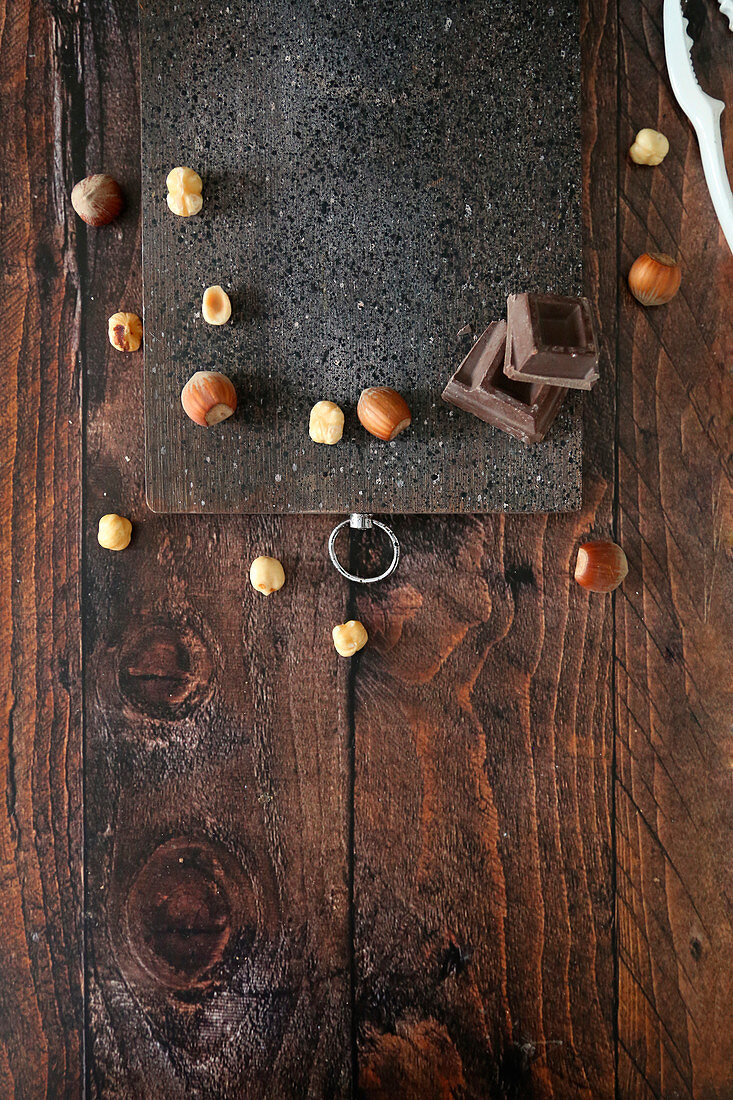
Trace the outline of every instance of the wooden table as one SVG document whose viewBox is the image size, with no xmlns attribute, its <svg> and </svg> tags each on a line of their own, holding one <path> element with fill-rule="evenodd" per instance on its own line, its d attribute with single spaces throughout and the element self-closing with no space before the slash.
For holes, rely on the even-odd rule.
<svg viewBox="0 0 733 1100">
<path fill-rule="evenodd" d="M 416 518 L 396 522 L 406 555 L 395 580 L 367 594 L 350 590 L 325 561 L 331 518 L 245 519 L 152 516 L 144 504 L 140 357 L 120 357 L 106 342 L 107 315 L 140 306 L 138 41 L 135 5 L 119 0 L 0 0 L 2 341 L 4 413 L 0 422 L 0 656 L 3 788 L 0 908 L 0 1095 L 24 1097 L 95 1096 L 347 1096 L 355 1090 L 372 1097 L 729 1097 L 733 1095 L 730 669 L 731 533 L 729 445 L 732 264 L 704 187 L 697 146 L 667 87 L 658 3 L 588 0 L 583 4 L 586 280 L 602 319 L 603 379 L 586 402 L 585 506 L 580 514 L 548 517 Z M 615 598 L 589 597 L 570 580 L 578 540 L 613 532 L 626 549 L 631 573 Z M 107 231 L 87 231 L 70 212 L 71 183 L 100 166 L 119 177 L 131 199 L 125 216 Z M 668 307 L 644 312 L 629 296 L 623 275 L 646 246 L 680 255 L 683 290 Z M 715 4 L 691 4 L 700 77 L 731 103 L 731 38 Z M 256 598 L 246 583 L 250 558 L 269 549 L 283 557 L 289 582 L 277 599 Z M 636 168 L 625 155 L 635 130 L 649 124 L 667 133 L 672 150 L 660 169 Z M 367 623 L 373 643 L 353 665 L 336 659 L 329 627 L 357 613 Z M 125 554 L 102 553 L 96 542 L 97 517 L 115 509 L 133 518 L 135 541 Z M 733 158 L 731 109 L 724 116 L 729 164 Z"/>
</svg>

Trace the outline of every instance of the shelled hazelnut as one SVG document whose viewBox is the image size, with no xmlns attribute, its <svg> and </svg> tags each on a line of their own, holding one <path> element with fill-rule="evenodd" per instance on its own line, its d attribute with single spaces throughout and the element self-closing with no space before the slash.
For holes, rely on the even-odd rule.
<svg viewBox="0 0 733 1100">
<path fill-rule="evenodd" d="M 309 428 L 310 438 L 315 442 L 321 444 L 334 445 L 342 439 L 344 424 L 344 414 L 338 405 L 328 400 L 321 400 L 314 405 L 310 413 Z"/>
<path fill-rule="evenodd" d="M 628 563 L 622 547 L 611 541 L 597 541 L 583 544 L 578 551 L 575 570 L 575 580 L 581 586 L 597 593 L 608 593 L 616 589 L 628 574 Z"/>
<path fill-rule="evenodd" d="M 643 128 L 636 135 L 634 143 L 630 147 L 629 153 L 632 160 L 635 164 L 655 166 L 661 163 L 669 151 L 669 142 L 665 135 L 660 132 L 650 128 Z"/>
<path fill-rule="evenodd" d="M 140 348 L 143 333 L 142 322 L 138 315 L 128 312 L 120 312 L 112 315 L 108 322 L 108 336 L 111 345 L 119 351 L 126 352 L 134 352 Z"/>
<path fill-rule="evenodd" d="M 123 195 L 118 183 L 109 175 L 100 173 L 91 175 L 76 183 L 71 193 L 71 204 L 78 215 L 86 224 L 97 227 L 110 223 L 120 214 L 123 204 Z"/>
<path fill-rule="evenodd" d="M 681 284 L 681 269 L 673 258 L 663 253 L 643 253 L 633 264 L 629 272 L 628 279 L 629 288 L 634 297 L 644 306 L 658 306 L 668 303 L 677 293 Z"/>
<path fill-rule="evenodd" d="M 232 311 L 230 298 L 221 286 L 215 285 L 207 288 L 203 294 L 202 307 L 202 314 L 205 321 L 210 325 L 219 326 L 229 321 Z"/>
<path fill-rule="evenodd" d="M 371 387 L 364 390 L 360 396 L 357 408 L 357 415 L 364 428 L 373 435 L 383 440 L 390 442 L 411 424 L 411 415 L 409 407 L 403 397 L 393 389 L 386 387 Z"/>
<path fill-rule="evenodd" d="M 181 394 L 182 406 L 189 418 L 201 426 L 208 427 L 216 425 L 229 417 L 235 412 L 237 405 L 236 391 L 230 379 L 219 372 L 211 371 L 197 371 L 185 385 Z"/>
<path fill-rule="evenodd" d="M 178 216 L 187 217 L 195 215 L 199 213 L 203 205 L 201 177 L 194 171 L 187 167 L 176 167 L 169 172 L 166 181 L 166 186 L 168 190 L 167 203 L 171 211 Z"/>
<path fill-rule="evenodd" d="M 351 657 L 365 646 L 368 640 L 368 634 L 362 623 L 356 620 L 351 620 L 343 624 L 334 627 L 332 633 L 334 645 L 340 656 Z"/>
<path fill-rule="evenodd" d="M 258 556 L 252 563 L 250 567 L 250 580 L 253 587 L 262 594 L 269 595 L 282 588 L 285 582 L 285 574 L 282 564 L 278 559 L 266 556 Z"/>
<path fill-rule="evenodd" d="M 125 550 L 131 541 L 132 525 L 127 518 L 114 514 L 106 514 L 99 520 L 98 531 L 98 541 L 101 546 L 109 550 L 118 551 Z"/>
</svg>

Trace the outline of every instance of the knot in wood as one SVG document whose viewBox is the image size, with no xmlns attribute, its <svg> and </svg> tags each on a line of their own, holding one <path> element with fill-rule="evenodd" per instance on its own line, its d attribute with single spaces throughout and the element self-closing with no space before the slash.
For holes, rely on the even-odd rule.
<svg viewBox="0 0 733 1100">
<path fill-rule="evenodd" d="M 207 840 L 173 838 L 154 850 L 133 880 L 126 903 L 126 929 L 131 953 L 146 973 L 158 984 L 173 990 L 189 990 L 208 985 L 215 976 L 215 969 L 222 961 L 233 932 L 240 907 L 240 885 L 241 869 L 232 856 L 222 847 Z"/>
<path fill-rule="evenodd" d="M 150 718 L 161 719 L 179 719 L 191 713 L 206 701 L 211 691 L 212 660 L 208 648 L 195 630 L 189 624 L 157 619 L 152 621 L 134 621 L 130 623 L 118 651 L 117 680 L 121 695 L 135 710 Z"/>
</svg>

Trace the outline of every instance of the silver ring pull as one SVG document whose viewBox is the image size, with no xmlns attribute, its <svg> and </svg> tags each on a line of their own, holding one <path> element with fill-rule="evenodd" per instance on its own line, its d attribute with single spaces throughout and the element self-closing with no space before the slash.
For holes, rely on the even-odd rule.
<svg viewBox="0 0 733 1100">
<path fill-rule="evenodd" d="M 397 538 L 391 528 L 367 514 L 353 513 L 348 519 L 338 523 L 331 533 L 328 544 L 328 552 L 333 565 L 342 576 L 349 581 L 364 584 L 376 583 L 386 579 L 394 572 L 398 564 L 400 556 L 400 546 Z M 335 541 L 339 531 L 347 525 L 353 530 L 364 530 L 376 527 L 385 532 L 392 546 L 393 556 L 389 565 L 383 573 L 373 577 L 363 577 L 352 574 L 346 571 L 339 561 L 335 551 Z"/>
</svg>

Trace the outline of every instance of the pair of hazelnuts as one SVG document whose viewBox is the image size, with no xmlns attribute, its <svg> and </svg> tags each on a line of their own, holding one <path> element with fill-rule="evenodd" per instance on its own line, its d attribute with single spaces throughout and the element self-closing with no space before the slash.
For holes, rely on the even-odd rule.
<svg viewBox="0 0 733 1100">
<path fill-rule="evenodd" d="M 270 595 L 282 588 L 285 582 L 285 574 L 282 564 L 278 559 L 267 556 L 258 556 L 250 565 L 250 582 L 255 589 L 265 595 Z M 333 627 L 332 634 L 334 645 L 340 656 L 351 657 L 365 646 L 369 636 L 362 623 L 355 619 Z"/>
<path fill-rule="evenodd" d="M 369 433 L 382 440 L 389 442 L 411 425 L 411 413 L 406 401 L 398 392 L 388 387 L 370 387 L 362 391 L 357 407 L 357 415 L 361 424 Z M 316 402 L 310 413 L 309 434 L 313 441 L 320 444 L 335 445 L 342 438 L 344 423 L 344 414 L 338 405 L 328 400 Z"/>
<path fill-rule="evenodd" d="M 86 224 L 96 227 L 108 224 L 118 217 L 124 205 L 124 197 L 120 186 L 113 177 L 105 173 L 95 173 L 78 182 L 71 191 L 72 206 L 78 215 Z M 203 205 L 201 177 L 192 169 L 185 167 L 175 167 L 168 175 L 166 181 L 168 207 L 176 215 L 186 217 L 198 214 Z"/>
</svg>

